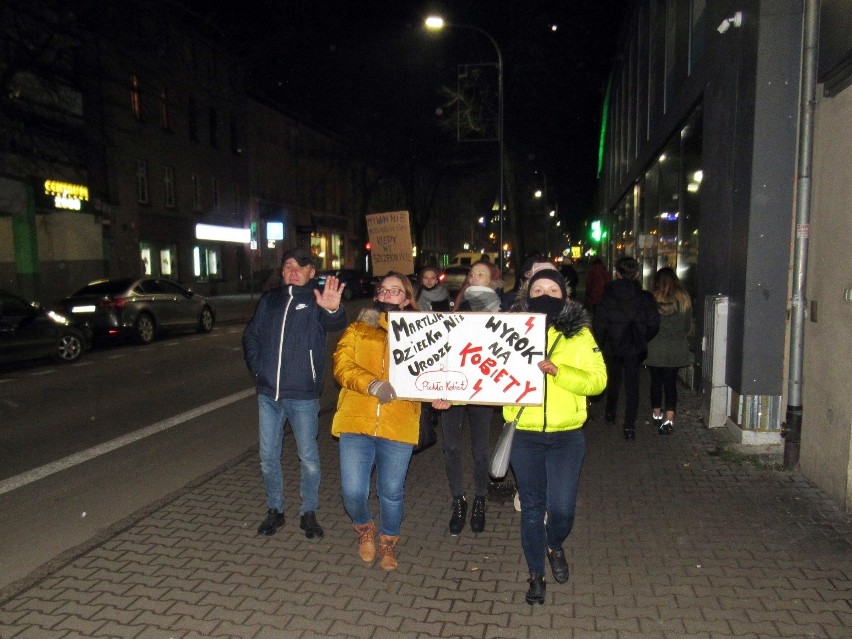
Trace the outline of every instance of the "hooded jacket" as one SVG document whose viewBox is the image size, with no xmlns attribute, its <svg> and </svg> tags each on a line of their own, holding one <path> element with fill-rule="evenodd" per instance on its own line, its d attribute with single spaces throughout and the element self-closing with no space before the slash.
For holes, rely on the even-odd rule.
<svg viewBox="0 0 852 639">
<path fill-rule="evenodd" d="M 305 400 L 319 398 L 323 380 L 327 355 L 327 331 L 341 331 L 347 324 L 347 314 L 343 305 L 334 314 L 318 306 L 311 284 L 304 286 L 287 285 L 270 290 L 262 296 L 243 335 L 244 356 L 249 370 L 255 375 L 257 392 L 271 397 L 276 400 L 288 399 Z"/>
<path fill-rule="evenodd" d="M 556 376 L 544 375 L 544 406 L 525 406 L 516 428 L 524 431 L 557 432 L 581 428 L 587 419 L 586 397 L 599 394 L 605 389 L 607 379 L 605 362 L 591 332 L 589 316 L 581 304 L 573 301 L 567 301 L 547 331 L 547 353 L 559 336 L 559 341 L 548 358 L 558 369 Z M 513 421 L 520 410 L 521 406 L 505 406 L 502 413 L 506 421 Z M 513 307 L 513 311 L 528 312 L 528 297 L 519 298 Z"/>
<path fill-rule="evenodd" d="M 638 280 L 628 279 L 614 279 L 606 288 L 594 315 L 594 334 L 606 357 L 616 357 L 619 343 L 629 321 L 633 319 L 643 333 L 646 345 L 657 333 L 660 325 L 660 315 L 657 309 L 657 304 L 652 294 L 643 290 Z M 640 359 L 645 359 L 643 354 Z"/>
<path fill-rule="evenodd" d="M 332 434 L 338 437 L 343 433 L 362 434 L 415 445 L 419 438 L 420 402 L 398 399 L 380 405 L 377 398 L 368 393 L 369 384 L 377 379 L 385 381 L 389 380 L 389 361 L 387 313 L 365 308 L 342 335 L 333 356 L 333 374 L 341 389 L 332 425 Z"/>
</svg>

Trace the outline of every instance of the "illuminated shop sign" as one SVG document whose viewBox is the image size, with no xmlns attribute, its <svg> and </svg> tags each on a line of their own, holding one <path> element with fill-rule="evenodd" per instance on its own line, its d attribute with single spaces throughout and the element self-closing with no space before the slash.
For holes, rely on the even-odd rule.
<svg viewBox="0 0 852 639">
<path fill-rule="evenodd" d="M 231 242 L 247 244 L 251 242 L 250 229 L 204 224 L 196 224 L 196 238 L 200 240 L 207 240 L 223 242 Z"/>
<path fill-rule="evenodd" d="M 56 209 L 80 211 L 83 207 L 83 203 L 89 202 L 89 192 L 88 187 L 81 185 L 54 180 L 45 180 L 43 185 L 44 187 L 44 195 L 52 199 L 53 205 Z"/>
</svg>

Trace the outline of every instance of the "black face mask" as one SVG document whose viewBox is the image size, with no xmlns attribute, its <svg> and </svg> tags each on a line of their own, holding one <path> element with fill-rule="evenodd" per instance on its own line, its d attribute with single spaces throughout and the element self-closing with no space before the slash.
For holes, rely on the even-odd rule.
<svg viewBox="0 0 852 639">
<path fill-rule="evenodd" d="M 535 313 L 541 313 L 546 315 L 548 325 L 552 324 L 558 316 L 564 306 L 564 300 L 560 298 L 556 298 L 549 295 L 542 295 L 528 300 L 528 311 Z"/>
</svg>

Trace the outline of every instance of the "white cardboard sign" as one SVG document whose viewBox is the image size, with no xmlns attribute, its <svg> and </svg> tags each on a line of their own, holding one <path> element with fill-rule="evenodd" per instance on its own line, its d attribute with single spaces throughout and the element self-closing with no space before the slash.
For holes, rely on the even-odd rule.
<svg viewBox="0 0 852 639">
<path fill-rule="evenodd" d="M 506 405 L 542 405 L 544 378 L 537 365 L 545 358 L 545 315 L 524 313 L 452 313 L 390 312 L 389 316 L 390 382 L 400 398 L 428 401 L 442 399 L 463 403 Z"/>
</svg>

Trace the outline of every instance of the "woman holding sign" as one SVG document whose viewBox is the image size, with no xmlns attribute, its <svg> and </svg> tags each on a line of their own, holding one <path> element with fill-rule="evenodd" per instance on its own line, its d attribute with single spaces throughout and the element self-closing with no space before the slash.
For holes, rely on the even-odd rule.
<svg viewBox="0 0 852 639">
<path fill-rule="evenodd" d="M 490 405 L 462 404 L 452 406 L 442 414 L 443 444 L 446 472 L 452 497 L 452 508 L 449 530 L 451 535 L 458 535 L 464 528 L 467 511 L 467 501 L 464 488 L 464 468 L 461 452 L 463 419 L 466 412 L 470 423 L 471 443 L 474 465 L 474 497 L 471 512 L 470 526 L 473 533 L 483 532 L 485 525 L 485 505 L 488 481 L 490 431 L 494 407 Z M 466 284 L 459 293 L 455 310 L 463 312 L 499 312 L 502 301 L 495 290 L 502 284 L 489 262 L 478 262 L 471 267 Z M 435 407 L 444 407 L 440 404 Z"/>
<path fill-rule="evenodd" d="M 376 469 L 380 519 L 380 567 L 388 572 L 397 568 L 396 548 L 403 515 L 404 485 L 413 446 L 418 442 L 420 402 L 397 399 L 396 392 L 388 380 L 389 365 L 388 342 L 388 311 L 416 310 L 412 286 L 408 278 L 392 273 L 383 278 L 376 294 L 374 307 L 362 310 L 357 320 L 346 328 L 333 355 L 333 371 L 335 379 L 342 386 L 332 426 L 332 435 L 339 437 L 341 488 L 344 506 L 359 536 L 359 555 L 364 562 L 372 562 L 376 556 L 376 527 L 368 504 L 372 471 Z"/>
<path fill-rule="evenodd" d="M 545 376 L 544 406 L 526 406 L 518 422 L 511 454 L 511 464 L 515 474 L 521 503 L 521 541 L 530 574 L 526 602 L 531 605 L 545 603 L 545 555 L 549 560 L 554 580 L 559 583 L 567 582 L 569 571 L 563 544 L 573 527 L 577 490 L 585 449 L 583 426 L 587 418 L 586 397 L 599 394 L 606 387 L 606 366 L 590 329 L 590 318 L 581 304 L 570 300 L 564 278 L 552 267 L 533 273 L 511 310 L 545 314 L 547 326 L 547 358 L 538 365 Z M 517 406 L 504 406 L 503 413 L 505 421 L 513 421 L 521 408 Z"/>
</svg>

